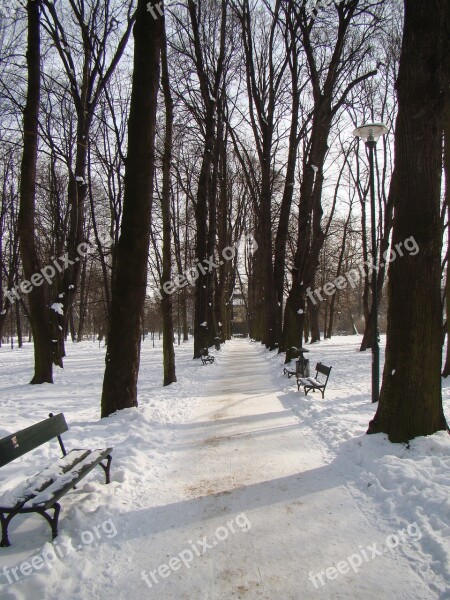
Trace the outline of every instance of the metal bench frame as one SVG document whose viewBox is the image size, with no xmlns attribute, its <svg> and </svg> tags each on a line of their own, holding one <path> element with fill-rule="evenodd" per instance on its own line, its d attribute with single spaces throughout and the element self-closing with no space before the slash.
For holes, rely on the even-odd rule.
<svg viewBox="0 0 450 600">
<path fill-rule="evenodd" d="M 201 361 L 202 359 L 202 364 L 205 365 L 208 363 L 213 364 L 215 359 L 214 356 L 210 355 L 209 352 L 208 348 L 204 348 L 202 352 Z"/>
<path fill-rule="evenodd" d="M 316 374 L 315 379 L 318 380 L 319 374 L 325 375 L 325 380 L 318 385 L 309 378 L 302 378 L 304 377 L 297 378 L 297 383 L 298 391 L 302 385 L 303 386 L 305 395 L 307 395 L 308 391 L 313 390 L 313 392 L 318 389 L 322 395 L 322 399 L 324 399 L 324 395 L 332 367 L 328 367 L 319 362 L 316 365 Z"/>
<path fill-rule="evenodd" d="M 0 547 L 11 546 L 8 535 L 8 525 L 17 514 L 26 513 L 36 513 L 45 518 L 51 527 L 53 540 L 58 534 L 58 521 L 61 508 L 58 500 L 69 491 L 97 465 L 104 470 L 107 485 L 110 481 L 110 467 L 112 459 L 111 455 L 112 447 L 99 451 L 98 456 L 91 463 L 87 465 L 68 483 L 63 485 L 46 501 L 35 506 L 24 506 L 48 487 L 58 481 L 59 477 L 48 478 L 39 489 L 30 490 L 26 496 L 26 488 L 24 492 L 24 497 L 14 506 L 0 506 L 0 517 L 2 532 Z M 50 412 L 49 418 L 8 436 L 0 440 L 0 467 L 5 465 L 51 440 L 57 438 L 64 458 L 68 456 L 61 435 L 69 429 L 62 413 L 55 416 Z M 85 450 L 84 458 L 74 458 L 73 463 L 69 463 L 63 474 L 68 473 L 91 454 L 91 450 Z M 53 511 L 53 515 L 49 514 L 49 510 Z"/>
</svg>

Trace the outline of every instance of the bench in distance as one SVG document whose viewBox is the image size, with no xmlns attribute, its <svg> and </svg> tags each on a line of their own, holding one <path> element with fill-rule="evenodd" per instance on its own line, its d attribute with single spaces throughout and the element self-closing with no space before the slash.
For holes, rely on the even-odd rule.
<svg viewBox="0 0 450 600">
<path fill-rule="evenodd" d="M 204 365 L 208 363 L 212 364 L 215 361 L 214 356 L 210 356 L 208 348 L 204 348 L 201 356 L 202 364 Z"/>
<path fill-rule="evenodd" d="M 316 363 L 316 374 L 315 378 L 311 377 L 304 378 L 302 377 L 298 378 L 297 381 L 298 391 L 302 385 L 306 396 L 309 390 L 319 390 L 322 395 L 322 400 L 324 397 L 324 395 L 332 367 L 328 367 L 320 363 Z M 323 377 L 320 376 L 325 376 L 325 380 Z"/>
</svg>

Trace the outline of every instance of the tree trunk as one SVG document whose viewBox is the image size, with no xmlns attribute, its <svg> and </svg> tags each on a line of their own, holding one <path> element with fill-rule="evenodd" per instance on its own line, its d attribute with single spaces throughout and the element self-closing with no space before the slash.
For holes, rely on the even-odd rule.
<svg viewBox="0 0 450 600">
<path fill-rule="evenodd" d="M 444 120 L 444 164 L 446 187 L 445 196 L 445 200 L 447 208 L 447 228 L 449 256 L 450 258 L 450 98 L 447 98 Z M 447 321 L 446 325 L 447 333 L 447 341 L 446 360 L 442 375 L 443 377 L 447 377 L 450 373 L 450 302 L 450 260 L 447 264 L 446 301 L 446 309 Z"/>
<path fill-rule="evenodd" d="M 395 166 L 393 176 L 394 209 L 393 246 L 413 236 L 421 251 L 416 255 L 406 254 L 389 265 L 389 299 L 386 356 L 380 400 L 377 412 L 369 426 L 368 433 L 387 432 L 390 442 L 405 442 L 417 436 L 428 435 L 447 428 L 443 410 L 441 392 L 441 347 L 439 343 L 442 328 L 440 290 L 442 242 L 440 212 L 440 198 L 442 163 L 443 100 L 442 90 L 448 90 L 449 73 L 445 71 L 443 57 L 450 52 L 446 23 L 446 3 L 435 0 L 431 0 L 425 4 L 410 0 L 405 0 L 405 21 L 402 50 L 397 86 L 399 105 L 395 134 Z"/>
<path fill-rule="evenodd" d="M 28 20 L 28 39 L 27 58 L 28 82 L 26 103 L 24 111 L 24 142 L 21 169 L 20 192 L 20 205 L 18 223 L 18 231 L 21 244 L 21 254 L 23 267 L 26 279 L 30 281 L 33 275 L 39 273 L 41 267 L 36 246 L 35 220 L 36 171 L 38 147 L 38 124 L 41 81 L 40 48 L 40 15 L 41 5 L 40 1 L 29 0 L 27 4 Z M 47 302 L 48 288 L 44 281 L 40 286 L 35 285 L 29 294 L 30 318 L 34 344 L 34 354 L 35 370 L 31 384 L 53 383 L 52 370 L 52 346 L 50 330 L 50 316 Z"/>
<path fill-rule="evenodd" d="M 163 163 L 163 178 L 161 198 L 162 217 L 163 225 L 162 276 L 161 287 L 172 280 L 171 255 L 171 211 L 170 207 L 171 193 L 171 173 L 173 130 L 173 101 L 170 88 L 169 73 L 167 59 L 167 44 L 164 21 L 163 40 L 161 53 L 162 71 L 162 83 L 166 113 L 165 124 L 165 133 Z M 175 363 L 173 310 L 172 295 L 163 290 L 161 304 L 163 327 L 164 384 L 165 387 L 176 381 Z"/>
<path fill-rule="evenodd" d="M 291 119 L 288 156 L 286 168 L 286 177 L 280 211 L 279 221 L 275 239 L 274 256 L 274 280 L 276 309 L 277 313 L 275 337 L 279 347 L 279 352 L 285 351 L 283 344 L 283 314 L 286 249 L 294 190 L 298 146 L 300 141 L 298 133 L 300 101 L 300 91 L 298 65 L 297 31 L 288 20 L 288 24 L 292 35 L 290 52 L 291 56 L 290 66 L 291 74 L 292 96 Z"/>
<path fill-rule="evenodd" d="M 115 267 L 112 284 L 111 313 L 102 397 L 102 418 L 117 410 L 137 406 L 137 383 L 140 363 L 141 321 L 144 306 L 147 282 L 147 265 L 150 235 L 152 197 L 154 173 L 156 115 L 160 68 L 160 53 L 163 23 L 161 19 L 154 19 L 148 9 L 146 0 L 139 0 L 133 34 L 135 43 L 132 86 L 128 127 L 128 152 L 126 164 L 122 223 L 120 237 L 116 248 Z M 157 1 L 151 0 L 150 4 L 156 7 Z"/>
<path fill-rule="evenodd" d="M 311 343 L 321 342 L 320 332 L 319 313 L 319 306 L 313 304 L 309 299 L 307 303 L 309 320 L 311 332 Z"/>
<path fill-rule="evenodd" d="M 304 173 L 301 185 L 296 253 L 294 259 L 292 286 L 287 299 L 283 332 L 283 346 L 286 350 L 286 361 L 291 360 L 291 351 L 293 347 L 301 347 L 306 307 L 306 293 L 308 288 L 314 288 L 313 282 L 324 238 L 320 225 L 320 220 L 322 211 L 321 202 L 323 179 L 323 167 L 328 148 L 327 141 L 331 124 L 331 110 L 329 101 L 324 100 L 313 121 L 311 136 L 311 149 L 307 159 L 308 163 L 304 162 Z"/>
<path fill-rule="evenodd" d="M 16 329 L 18 344 L 19 349 L 23 347 L 22 327 L 20 309 L 20 305 L 17 301 L 15 306 L 16 310 Z"/>
</svg>

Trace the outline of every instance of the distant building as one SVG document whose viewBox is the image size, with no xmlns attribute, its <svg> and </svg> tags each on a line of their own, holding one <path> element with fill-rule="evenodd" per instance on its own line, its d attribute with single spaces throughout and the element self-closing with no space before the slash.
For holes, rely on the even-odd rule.
<svg viewBox="0 0 450 600">
<path fill-rule="evenodd" d="M 247 337 L 248 333 L 247 320 L 246 305 L 246 301 L 244 296 L 241 291 L 235 290 L 232 296 L 232 314 L 231 319 L 232 327 L 231 331 L 232 335 L 241 335 Z"/>
</svg>

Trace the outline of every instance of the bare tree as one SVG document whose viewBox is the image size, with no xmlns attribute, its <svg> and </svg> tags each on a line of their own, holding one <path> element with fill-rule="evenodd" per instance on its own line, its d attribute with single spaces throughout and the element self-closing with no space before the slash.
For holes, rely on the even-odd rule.
<svg viewBox="0 0 450 600">
<path fill-rule="evenodd" d="M 103 418 L 118 410 L 137 405 L 137 383 L 140 359 L 141 327 L 147 283 L 147 266 L 151 221 L 151 212 L 155 159 L 156 114 L 160 72 L 160 54 L 163 36 L 163 20 L 154 18 L 148 9 L 146 0 L 139 0 L 134 29 L 134 55 L 132 88 L 128 129 L 128 152 L 126 166 L 123 211 L 120 237 L 115 252 L 115 262 L 112 282 L 111 315 L 109 326 L 105 374 L 103 384 L 101 413 Z M 155 10 L 157 0 L 151 0 L 151 4 Z"/>
<path fill-rule="evenodd" d="M 370 49 L 369 38 L 378 20 L 375 7 L 366 7 L 369 24 L 360 22 L 365 11 L 364 6 L 360 7 L 358 0 L 344 0 L 329 11 L 335 11 L 337 19 L 337 29 L 327 53 L 328 59 L 324 61 L 321 35 L 316 38 L 315 29 L 318 19 L 317 8 L 310 16 L 303 2 L 294 4 L 296 8 L 296 17 L 301 33 L 301 41 L 306 55 L 311 82 L 314 105 L 314 109 L 307 151 L 303 157 L 303 175 L 300 191 L 297 246 L 294 261 L 292 285 L 286 304 L 283 338 L 283 347 L 287 350 L 286 360 L 290 359 L 290 348 L 301 345 L 305 315 L 306 289 L 312 286 L 321 248 L 325 238 L 322 222 L 323 211 L 322 198 L 324 177 L 323 172 L 325 160 L 328 152 L 328 142 L 331 128 L 352 89 L 376 74 L 376 70 L 365 71 L 366 58 Z M 323 9 L 323 19 L 331 18 L 328 9 Z"/>
<path fill-rule="evenodd" d="M 21 254 L 24 271 L 29 286 L 36 285 L 29 296 L 31 323 L 33 333 L 35 370 L 31 383 L 35 384 L 48 383 L 53 383 L 52 366 L 52 346 L 50 326 L 50 312 L 48 306 L 48 289 L 39 272 L 41 267 L 37 249 L 35 221 L 36 171 L 38 150 L 39 108 L 41 84 L 40 21 L 41 1 L 29 0 L 27 4 L 28 22 L 28 35 L 27 64 L 28 76 L 26 105 L 24 111 L 24 123 L 23 130 L 24 140 L 22 162 L 21 166 L 19 223 L 18 231 L 21 243 Z M 36 274 L 41 278 L 40 285 L 36 284 L 34 278 Z"/>
<path fill-rule="evenodd" d="M 170 85 L 167 52 L 166 25 L 164 20 L 163 40 L 161 53 L 162 71 L 162 82 L 165 110 L 165 130 L 162 174 L 163 180 L 162 184 L 161 201 L 163 228 L 162 272 L 161 285 L 163 292 L 161 303 L 163 326 L 164 379 L 164 385 L 169 385 L 176 381 L 175 365 L 173 311 L 172 295 L 164 289 L 164 284 L 172 280 L 172 248 L 171 239 L 172 235 L 171 220 L 171 179 L 172 161 L 173 127 L 174 112 L 172 95 Z"/>
</svg>

